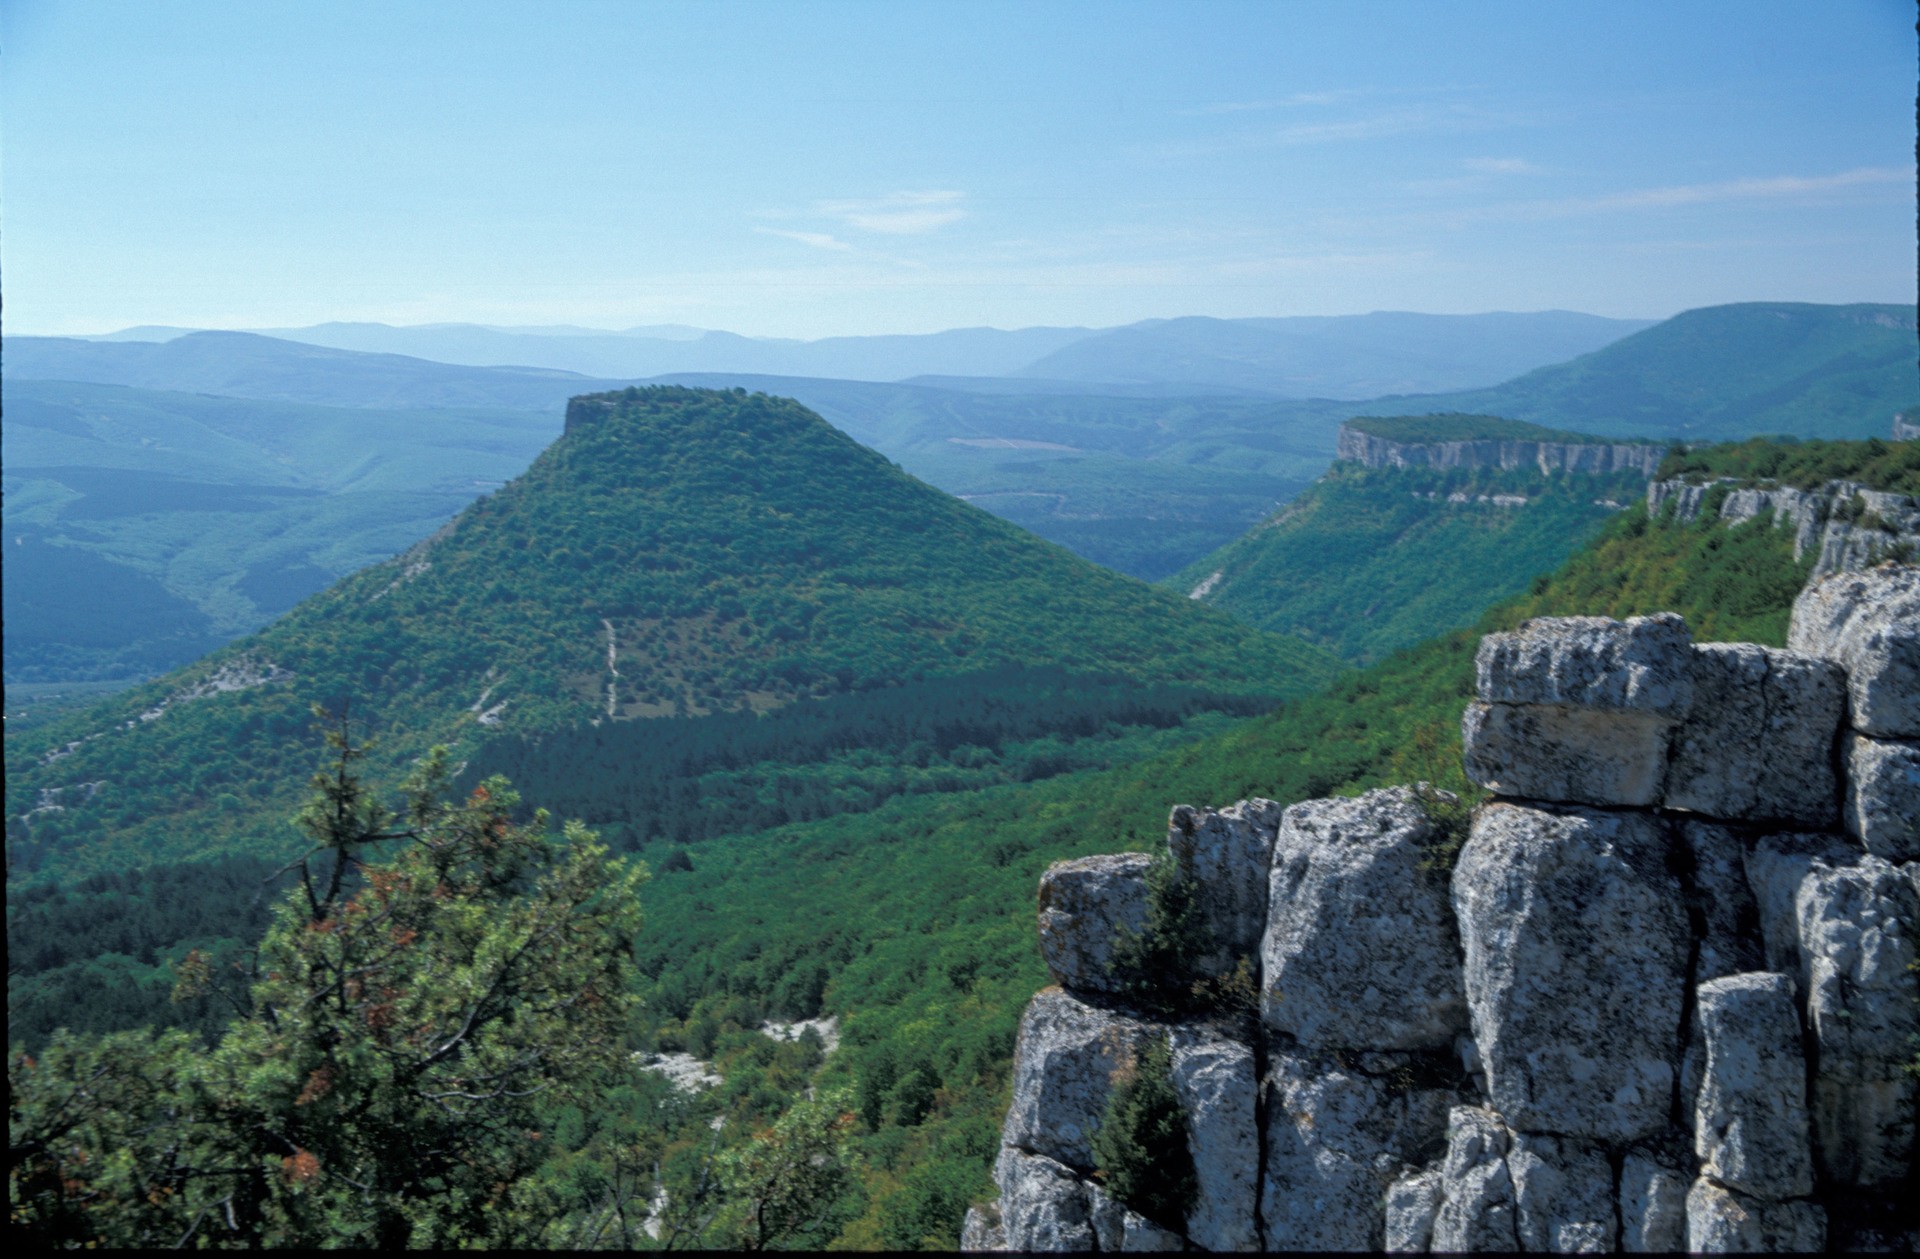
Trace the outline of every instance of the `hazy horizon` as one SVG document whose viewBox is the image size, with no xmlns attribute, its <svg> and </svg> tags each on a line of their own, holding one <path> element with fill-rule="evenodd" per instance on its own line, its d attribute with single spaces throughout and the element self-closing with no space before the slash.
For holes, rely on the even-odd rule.
<svg viewBox="0 0 1920 1259">
<path fill-rule="evenodd" d="M 1912 9 L 1880 0 L 1625 6 L 1604 3 L 1294 4 L 728 3 L 249 6 L 16 0 L 3 8 L 7 326 L 38 335 L 100 335 L 139 325 L 281 330 L 331 322 L 608 330 L 672 323 L 773 339 L 919 334 L 963 328 L 1119 327 L 1154 318 L 1567 311 L 1641 320 L 1740 301 L 1904 302 L 1915 293 Z"/>
</svg>

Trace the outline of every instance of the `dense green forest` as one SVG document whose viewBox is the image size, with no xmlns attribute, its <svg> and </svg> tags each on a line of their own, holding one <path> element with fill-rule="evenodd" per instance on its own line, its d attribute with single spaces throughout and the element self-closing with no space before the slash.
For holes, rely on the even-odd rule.
<svg viewBox="0 0 1920 1259">
<path fill-rule="evenodd" d="M 792 702 L 1016 665 L 1272 698 L 1321 686 L 1339 667 L 1330 655 L 1300 640 L 1249 629 L 1224 614 L 1109 572 L 920 483 L 794 403 L 762 396 L 664 387 L 598 396 L 524 476 L 467 509 L 447 529 L 390 563 L 372 567 L 307 600 L 274 625 L 185 669 L 7 742 L 8 853 L 14 878 L 90 872 L 235 852 L 283 852 L 309 703 L 348 704 L 378 742 L 370 774 L 390 782 L 433 742 L 473 749 L 490 733 L 537 735 L 597 721 L 769 710 Z"/>
<path fill-rule="evenodd" d="M 1574 552 L 1622 507 L 1644 499 L 1645 478 L 1631 472 L 1601 476 L 1522 469 L 1375 469 L 1345 461 L 1336 463 L 1320 481 L 1249 534 L 1192 564 L 1164 584 L 1267 630 L 1295 634 L 1363 665 L 1443 631 L 1470 624 L 1488 602 L 1519 592 L 1533 575 L 1552 569 Z M 1452 431 L 1427 424 L 1420 431 Z"/>
<path fill-rule="evenodd" d="M 1875 438 L 1864 441 L 1795 440 L 1782 438 L 1701 446 L 1670 452 L 1660 466 L 1657 476 L 1701 481 L 1717 478 L 1814 490 L 1832 480 L 1858 481 L 1875 490 L 1920 496 L 1920 441 L 1891 442 Z"/>
<path fill-rule="evenodd" d="M 1673 525 L 1634 508 L 1613 516 L 1590 546 L 1464 630 L 1403 650 L 1265 716 L 1149 728 L 1177 717 L 1183 700 L 1177 689 L 1131 713 L 1161 749 L 1093 768 L 957 791 L 894 790 L 875 808 L 856 800 L 828 816 L 704 837 L 641 823 L 616 833 L 656 870 L 634 952 L 639 1000 L 630 1028 L 635 1044 L 653 1051 L 694 1053 L 724 1079 L 700 1094 L 677 1093 L 649 1072 L 612 1084 L 596 1105 L 556 1106 L 538 1121 L 546 1149 L 513 1190 L 525 1244 L 582 1244 L 586 1229 L 620 1193 L 636 1204 L 652 1193 L 654 1165 L 689 1226 L 737 1220 L 721 1192 L 699 1208 L 701 1183 L 750 1188 L 778 1150 L 821 1172 L 810 1212 L 793 1212 L 773 1244 L 950 1247 L 966 1202 L 986 1191 L 1019 1009 L 1045 978 L 1032 943 L 1031 891 L 1041 868 L 1060 857 L 1158 845 L 1172 803 L 1223 804 L 1252 794 L 1290 800 L 1420 778 L 1459 788 L 1458 725 L 1478 634 L 1534 615 L 1682 610 L 1699 638 L 1783 642 L 1789 604 L 1806 576 L 1787 535 L 1763 523 Z M 791 728 L 801 753 L 751 748 L 818 765 L 897 736 L 925 746 L 929 768 L 1020 745 L 1034 715 L 1017 704 L 927 717 L 893 709 L 880 689 L 827 701 Z M 192 898 L 200 885 L 220 904 L 237 907 L 250 874 L 234 866 L 230 877 L 73 884 L 10 904 L 9 924 L 75 939 L 33 960 L 71 967 L 88 949 L 110 949 L 134 962 L 188 957 L 163 914 L 125 937 L 87 936 L 88 909 L 118 895 Z M 573 786 L 531 739 L 498 745 L 530 777 L 613 811 L 621 806 L 594 780 L 616 770 L 624 744 L 610 743 Z M 659 723 L 654 750 L 678 755 L 689 779 L 708 779 L 727 758 L 691 724 Z M 757 1030 L 765 1019 L 839 1015 L 841 1046 L 829 1055 L 817 1040 L 775 1041 Z M 179 1006 L 168 1020 L 204 1034 L 214 1021 Z M 607 1228 L 595 1237 L 653 1246 L 645 1230 Z M 746 796 L 718 791 L 723 812 L 753 808 Z M 1025 679 L 1030 695 L 1049 695 L 1046 673 Z M 740 1242 L 739 1234 L 695 1233 L 711 1244 Z M 831 1106 L 798 1101 L 809 1086 Z M 1098 700 L 1086 703 L 1088 723 L 1103 715 Z"/>
<path fill-rule="evenodd" d="M 1524 442 L 1590 443 L 1601 439 L 1592 436 L 1494 416 L 1459 413 L 1438 413 L 1418 416 L 1360 416 L 1346 421 L 1344 427 L 1397 442 L 1408 443 L 1437 443 L 1490 440 Z"/>
</svg>

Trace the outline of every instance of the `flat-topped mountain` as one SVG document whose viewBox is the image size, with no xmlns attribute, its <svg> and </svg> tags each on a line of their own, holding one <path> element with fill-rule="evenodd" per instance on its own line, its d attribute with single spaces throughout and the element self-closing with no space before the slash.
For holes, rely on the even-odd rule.
<svg viewBox="0 0 1920 1259">
<path fill-rule="evenodd" d="M 1562 471 L 1596 474 L 1632 471 L 1652 476 L 1666 448 L 1655 442 L 1619 442 L 1491 416 L 1443 414 L 1412 417 L 1361 417 L 1345 422 L 1338 433 L 1337 457 L 1374 468 L 1395 467 L 1478 468 L 1509 470 L 1532 467 L 1543 473 Z"/>
<path fill-rule="evenodd" d="M 524 735 L 609 720 L 772 709 L 798 700 L 1008 666 L 1041 665 L 1082 673 L 1280 697 L 1329 679 L 1337 666 L 1318 648 L 1241 626 L 1226 615 L 1105 570 L 921 483 L 793 402 L 761 395 L 659 387 L 575 399 L 566 433 L 519 478 L 468 508 L 434 537 L 303 602 L 279 622 L 204 659 L 8 747 L 9 838 L 16 869 L 28 851 L 74 859 L 76 843 L 102 858 L 146 862 L 169 850 L 274 843 L 283 792 L 310 760 L 308 705 L 346 703 L 382 739 L 390 765 L 437 742 L 469 747 L 494 727 Z"/>
</svg>

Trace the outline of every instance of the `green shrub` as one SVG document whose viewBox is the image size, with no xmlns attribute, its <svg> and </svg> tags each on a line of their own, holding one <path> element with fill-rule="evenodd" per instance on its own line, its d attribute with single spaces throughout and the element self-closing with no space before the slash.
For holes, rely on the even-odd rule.
<svg viewBox="0 0 1920 1259">
<path fill-rule="evenodd" d="M 1197 1194 L 1197 1176 L 1187 1142 L 1185 1119 L 1171 1083 L 1171 1053 L 1169 1039 L 1164 1035 L 1151 1042 L 1136 1062 L 1122 1066 L 1092 1142 L 1097 1175 L 1114 1198 L 1156 1223 L 1184 1232 L 1186 1216 Z"/>
</svg>

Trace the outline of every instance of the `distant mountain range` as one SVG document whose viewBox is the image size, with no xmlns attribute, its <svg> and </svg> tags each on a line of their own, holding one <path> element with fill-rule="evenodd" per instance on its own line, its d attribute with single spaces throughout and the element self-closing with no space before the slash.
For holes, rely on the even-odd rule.
<svg viewBox="0 0 1920 1259">
<path fill-rule="evenodd" d="M 1067 384 L 1171 387 L 1179 393 L 1249 392 L 1282 397 L 1356 399 L 1395 393 L 1444 391 L 1485 385 L 1598 348 L 1652 324 L 1558 311 L 1520 314 L 1432 315 L 1385 312 L 1358 316 L 1150 320 L 1120 328 L 1037 327 L 1008 331 L 976 327 L 921 335 L 834 337 L 810 341 L 757 338 L 672 325 L 613 332 L 570 328 L 500 328 L 462 323 L 399 327 L 375 323 L 328 323 L 307 327 L 256 330 L 260 335 L 335 349 L 409 356 L 458 365 L 543 367 L 603 378 L 639 378 L 686 372 L 722 372 L 888 382 L 920 377 L 1014 377 Z M 190 330 L 158 327 L 128 330 L 98 339 L 113 342 L 173 340 Z"/>
<path fill-rule="evenodd" d="M 490 485 L 511 478 L 556 436 L 566 398 L 628 384 L 547 367 L 487 367 L 324 347 L 244 333 L 200 332 L 154 341 L 9 337 L 5 349 L 5 523 L 15 562 L 5 566 L 10 681 L 148 676 L 257 626 L 334 580 L 425 535 Z M 1475 412 L 1601 435 L 1698 442 L 1773 432 L 1806 437 L 1885 436 L 1892 414 L 1919 402 L 1913 308 L 1772 303 L 1699 309 L 1492 388 L 1367 399 L 1284 399 L 1231 381 L 1237 361 L 1280 335 L 1254 325 L 1280 324 L 1299 353 L 1368 338 L 1373 363 L 1455 335 L 1454 353 L 1478 353 L 1454 334 L 1520 319 L 1544 337 L 1549 316 L 1369 316 L 1329 320 L 1181 320 L 1086 335 L 1020 368 L 1048 376 L 922 376 L 898 383 L 725 372 L 678 374 L 678 383 L 789 395 L 918 477 L 1117 571 L 1159 581 L 1233 540 L 1304 488 L 1332 462 L 1338 425 L 1350 417 Z M 1234 350 L 1152 364 L 1152 345 L 1202 347 L 1221 331 L 1259 334 Z M 1137 377 L 1186 372 L 1208 377 L 1197 384 L 1065 380 L 1066 372 L 1123 375 L 1138 361 Z M 634 330 L 628 340 L 664 346 L 706 334 L 675 328 Z M 61 595 L 84 563 L 105 608 Z M 563 344 L 579 330 L 519 330 L 516 345 Z M 928 338 L 881 339 L 904 347 Z"/>
</svg>

